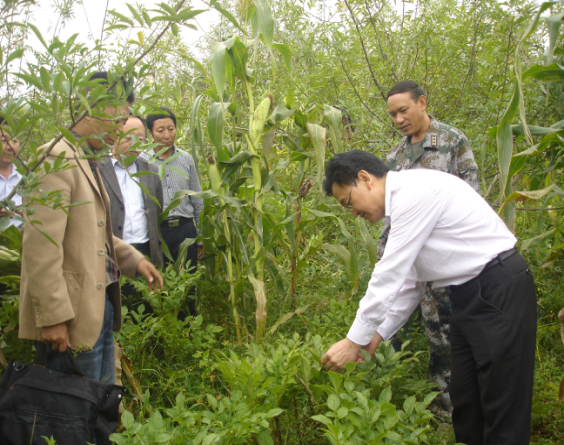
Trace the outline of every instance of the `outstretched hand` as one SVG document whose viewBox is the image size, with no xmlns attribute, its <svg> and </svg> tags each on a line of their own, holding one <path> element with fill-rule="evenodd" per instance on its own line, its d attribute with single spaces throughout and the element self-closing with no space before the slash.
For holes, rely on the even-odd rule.
<svg viewBox="0 0 564 445">
<path fill-rule="evenodd" d="M 145 259 L 139 261 L 137 268 L 137 272 L 141 275 L 148 281 L 149 289 L 155 292 L 163 289 L 163 280 L 160 274 L 153 264 Z"/>
<path fill-rule="evenodd" d="M 322 365 L 329 371 L 342 371 L 345 367 L 346 363 L 357 361 L 357 357 L 361 348 L 361 346 L 353 342 L 347 338 L 333 344 L 321 360 Z"/>
</svg>

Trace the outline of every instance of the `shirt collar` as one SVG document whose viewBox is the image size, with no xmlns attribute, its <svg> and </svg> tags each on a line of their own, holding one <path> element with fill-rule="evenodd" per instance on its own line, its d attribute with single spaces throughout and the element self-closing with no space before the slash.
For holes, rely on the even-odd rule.
<svg viewBox="0 0 564 445">
<path fill-rule="evenodd" d="M 113 166 L 115 167 L 116 165 L 124 169 L 126 169 L 126 167 L 122 165 L 118 159 L 114 156 L 112 154 L 111 158 Z M 136 158 L 134 162 L 127 167 L 129 169 L 130 166 L 131 168 L 131 165 L 137 165 L 137 162 L 138 158 Z"/>
<path fill-rule="evenodd" d="M 435 148 L 435 145 L 432 144 L 432 139 L 431 135 L 434 134 L 438 135 L 439 131 L 439 124 L 433 116 L 426 114 L 430 119 L 430 123 L 426 133 L 422 140 L 423 142 L 422 147 L 431 147 Z M 401 143 L 403 147 L 404 147 L 411 143 L 411 136 L 405 136 Z"/>
<path fill-rule="evenodd" d="M 176 144 L 173 144 L 172 149 L 171 156 L 175 154 L 177 149 L 175 145 Z M 158 159 L 162 159 L 161 156 L 157 156 Z M 155 150 L 154 153 L 156 154 Z"/>
<path fill-rule="evenodd" d="M 15 164 L 12 163 L 12 168 L 11 172 L 8 177 L 6 181 L 8 181 L 13 178 L 15 178 L 19 181 L 22 177 L 22 175 L 18 172 L 17 172 Z M 3 175 L 2 178 L 3 179 L 4 179 Z"/>
<path fill-rule="evenodd" d="M 431 120 L 427 131 L 424 137 L 422 147 L 425 148 L 437 148 L 437 139 L 440 133 L 439 124 L 432 116 L 428 115 Z"/>
</svg>

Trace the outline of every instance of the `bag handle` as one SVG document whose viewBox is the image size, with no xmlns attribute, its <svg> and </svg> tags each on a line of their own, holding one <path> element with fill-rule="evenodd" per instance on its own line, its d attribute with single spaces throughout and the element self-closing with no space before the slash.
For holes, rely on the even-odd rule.
<svg viewBox="0 0 564 445">
<path fill-rule="evenodd" d="M 85 378 L 85 374 L 80 366 L 76 361 L 73 353 L 68 347 L 64 353 L 54 352 L 56 351 L 51 351 L 49 355 L 53 354 L 57 354 L 61 360 L 63 360 L 67 367 L 67 371 L 62 371 L 73 375 L 77 375 Z M 47 345 L 43 344 L 43 347 L 36 348 L 37 352 L 37 358 L 36 356 L 35 364 L 45 367 L 48 367 L 48 362 Z"/>
</svg>

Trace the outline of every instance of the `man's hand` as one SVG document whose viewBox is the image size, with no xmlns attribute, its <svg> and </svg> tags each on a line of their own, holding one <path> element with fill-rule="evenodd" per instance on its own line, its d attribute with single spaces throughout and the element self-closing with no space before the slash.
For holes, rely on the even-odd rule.
<svg viewBox="0 0 564 445">
<path fill-rule="evenodd" d="M 145 259 L 142 259 L 137 266 L 137 272 L 144 277 L 147 281 L 149 285 L 149 289 L 155 292 L 163 289 L 163 280 L 161 276 L 157 270 L 154 265 Z"/>
<path fill-rule="evenodd" d="M 197 259 L 200 260 L 204 257 L 205 250 L 204 249 L 204 245 L 198 245 L 197 248 Z"/>
<path fill-rule="evenodd" d="M 42 340 L 46 345 L 51 345 L 54 351 L 64 353 L 67 348 L 71 348 L 70 342 L 69 340 L 68 331 L 66 323 L 61 323 L 59 324 L 42 328 Z"/>
<path fill-rule="evenodd" d="M 323 357 L 321 362 L 326 369 L 330 371 L 342 371 L 345 367 L 346 363 L 357 361 L 357 356 L 361 348 L 361 346 L 353 342 L 347 338 L 346 338 L 334 344 L 333 344 Z"/>
<path fill-rule="evenodd" d="M 361 349 L 366 351 L 372 356 L 375 352 L 377 349 L 379 345 L 383 340 L 381 336 L 376 332 L 373 337 L 373 338 L 369 344 L 361 347 Z M 363 362 L 363 360 L 361 352 L 359 350 L 357 360 Z"/>
</svg>

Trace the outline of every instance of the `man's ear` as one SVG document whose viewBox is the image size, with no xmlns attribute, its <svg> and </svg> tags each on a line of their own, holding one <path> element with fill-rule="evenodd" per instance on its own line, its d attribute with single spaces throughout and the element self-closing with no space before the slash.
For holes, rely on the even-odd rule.
<svg viewBox="0 0 564 445">
<path fill-rule="evenodd" d="M 418 100 L 418 105 L 419 105 L 421 110 L 424 111 L 426 110 L 427 104 L 427 100 L 425 96 L 423 95 L 421 95 Z"/>
<path fill-rule="evenodd" d="M 371 188 L 372 184 L 372 179 L 370 175 L 367 171 L 363 170 L 360 170 L 357 175 L 357 184 L 359 183 L 363 183 L 369 189 Z"/>
</svg>

